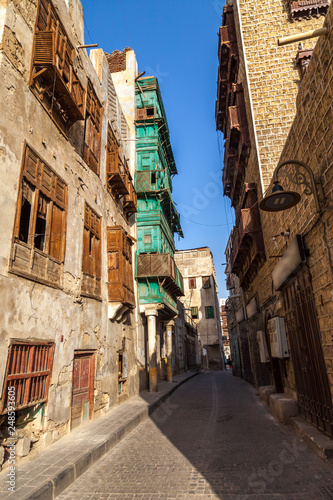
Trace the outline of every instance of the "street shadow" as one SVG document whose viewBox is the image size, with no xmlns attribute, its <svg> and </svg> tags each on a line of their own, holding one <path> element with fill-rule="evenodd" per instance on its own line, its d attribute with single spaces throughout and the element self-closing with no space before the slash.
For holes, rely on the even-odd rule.
<svg viewBox="0 0 333 500">
<path fill-rule="evenodd" d="M 300 472 L 309 468 L 309 457 L 304 451 L 300 451 L 300 445 L 291 444 L 295 439 L 290 431 L 282 430 L 281 426 L 274 424 L 274 420 L 265 407 L 258 402 L 259 395 L 253 386 L 226 371 L 201 373 L 182 385 L 150 416 L 150 420 L 180 453 L 162 443 L 163 453 L 171 459 L 170 467 L 174 466 L 176 490 L 180 468 L 184 468 L 184 479 L 179 494 L 190 494 L 193 499 L 211 495 L 218 498 L 233 498 L 239 500 L 250 498 L 266 498 L 264 494 L 275 494 L 282 498 L 299 493 L 295 472 L 299 474 L 298 480 L 302 480 L 302 491 L 312 487 L 310 477 Z M 172 483 L 172 476 L 168 481 Z"/>
</svg>

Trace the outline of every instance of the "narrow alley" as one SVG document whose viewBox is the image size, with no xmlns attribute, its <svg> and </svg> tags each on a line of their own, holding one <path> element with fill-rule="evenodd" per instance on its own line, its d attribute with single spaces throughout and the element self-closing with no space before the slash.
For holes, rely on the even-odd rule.
<svg viewBox="0 0 333 500">
<path fill-rule="evenodd" d="M 332 499 L 333 489 L 332 464 L 323 463 L 298 439 L 288 427 L 279 425 L 260 402 L 258 394 L 250 384 L 225 372 L 207 372 L 194 378 L 180 387 L 150 418 L 140 425 L 59 496 L 59 500 L 86 499 L 186 499 L 252 499 L 257 498 L 282 499 Z"/>
</svg>

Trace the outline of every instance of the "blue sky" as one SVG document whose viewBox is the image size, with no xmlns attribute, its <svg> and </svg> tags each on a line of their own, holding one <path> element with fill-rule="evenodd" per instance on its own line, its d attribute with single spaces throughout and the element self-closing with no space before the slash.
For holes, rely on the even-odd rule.
<svg viewBox="0 0 333 500">
<path fill-rule="evenodd" d="M 141 0 L 82 0 L 85 18 L 85 43 L 97 43 L 107 53 L 130 46 L 136 52 L 140 72 L 145 70 L 147 75 L 152 74 L 158 78 L 169 125 L 172 145 L 179 174 L 174 179 L 173 197 L 181 216 L 184 238 L 179 240 L 176 234 L 176 248 L 181 249 L 209 246 L 213 252 L 220 297 L 226 297 L 224 268 L 221 264 L 225 262 L 224 251 L 233 222 L 233 211 L 228 198 L 223 197 L 221 176 L 223 156 L 223 137 L 218 138 L 215 125 L 215 107 L 218 60 L 217 55 L 218 33 L 224 1 L 220 0 L 172 0 L 148 2 Z"/>
</svg>

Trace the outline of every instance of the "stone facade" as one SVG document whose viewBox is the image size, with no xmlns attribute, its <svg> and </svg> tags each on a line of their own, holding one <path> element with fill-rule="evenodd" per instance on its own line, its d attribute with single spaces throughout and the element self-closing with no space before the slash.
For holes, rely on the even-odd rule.
<svg viewBox="0 0 333 500">
<path fill-rule="evenodd" d="M 212 254 L 208 247 L 189 250 L 176 251 L 175 256 L 175 261 L 183 276 L 184 282 L 184 297 L 180 299 L 183 303 L 187 312 L 191 314 L 192 318 L 196 325 L 198 332 L 198 338 L 202 347 L 206 349 L 208 358 L 208 365 L 206 360 L 202 357 L 202 368 L 219 369 L 223 368 L 224 364 L 222 352 L 222 337 L 215 269 Z"/>
<path fill-rule="evenodd" d="M 59 18 L 61 35 L 68 35 L 67 58 L 74 57 L 74 66 L 57 72 L 53 68 L 62 64 L 59 58 L 43 68 L 36 48 L 43 34 L 42 28 L 35 28 L 36 18 L 42 24 L 41 9 L 48 8 L 49 2 L 5 2 L 0 11 L 0 64 L 1 92 L 0 145 L 2 189 L 1 195 L 2 217 L 0 249 L 0 298 L 2 306 L 0 337 L 0 380 L 2 416 L 1 423 L 6 428 L 7 387 L 16 384 L 16 422 L 23 455 L 49 444 L 89 418 L 96 418 L 118 403 L 146 388 L 144 377 L 141 385 L 137 360 L 144 358 L 144 336 L 135 307 L 138 291 L 132 282 L 127 299 L 110 299 L 110 269 L 109 228 L 114 228 L 125 237 L 128 263 L 134 259 L 136 234 L 135 215 L 126 209 L 126 197 L 120 198 L 114 190 L 107 172 L 108 158 L 107 147 L 110 132 L 119 146 L 119 155 L 127 165 L 127 183 L 134 177 L 136 166 L 135 147 L 129 147 L 125 139 L 135 138 L 134 119 L 135 115 L 134 82 L 137 73 L 134 51 L 127 51 L 126 56 L 132 67 L 125 78 L 132 78 L 132 96 L 118 95 L 106 57 L 102 50 L 92 51 L 90 59 L 85 49 L 76 48 L 84 43 L 82 7 L 79 1 L 54 0 L 51 17 Z M 76 88 L 68 90 L 72 80 L 67 81 L 66 71 L 71 71 L 71 77 L 79 88 L 94 101 L 81 107 Z M 14 378 L 17 372 L 39 374 L 24 378 L 25 388 Z M 7 433 L 2 429 L 1 443 L 6 446 Z M 47 79 L 52 72 L 52 83 L 47 85 Z M 87 137 L 87 129 L 94 138 Z"/>
<path fill-rule="evenodd" d="M 239 54 L 238 82 L 243 83 L 251 150 L 245 169 L 243 182 L 256 184 L 258 203 L 262 200 L 264 190 L 271 192 L 273 171 L 280 161 L 295 160 L 304 162 L 309 168 L 289 164 L 281 169 L 278 178 L 284 190 L 300 193 L 300 201 L 295 207 L 274 213 L 260 210 L 260 227 L 264 244 L 264 258 L 247 282 L 241 281 L 238 290 L 236 278 L 236 298 L 231 300 L 233 306 L 230 310 L 231 333 L 235 327 L 241 344 L 243 331 L 248 340 L 251 371 L 255 385 L 269 385 L 272 379 L 277 392 L 284 392 L 297 399 L 301 414 L 325 433 L 332 436 L 332 391 L 333 387 L 332 362 L 332 231 L 332 115 L 332 6 L 319 9 L 316 17 L 297 15 L 297 22 L 290 16 L 289 2 L 270 2 L 269 6 L 241 0 L 227 3 L 233 9 Z M 301 75 L 295 63 L 298 49 L 298 42 L 278 48 L 277 39 L 283 36 L 322 27 L 323 21 L 330 33 L 326 36 L 303 42 L 303 49 L 314 49 L 309 63 Z M 270 344 L 270 319 L 277 316 L 284 318 L 290 355 L 284 358 L 273 357 Z M 245 239 L 244 232 L 239 247 L 233 238 L 227 257 L 229 261 L 229 281 L 234 271 L 242 279 L 242 270 L 233 264 Z M 262 363 L 259 356 L 258 332 L 264 332 L 270 357 L 269 363 Z M 286 256 L 297 246 L 297 261 L 285 268 Z M 240 203 L 236 205 L 236 232 L 242 223 L 243 207 Z M 318 194 L 319 207 L 310 191 L 315 189 Z M 314 176 L 315 186 L 310 186 L 311 170 Z"/>
</svg>

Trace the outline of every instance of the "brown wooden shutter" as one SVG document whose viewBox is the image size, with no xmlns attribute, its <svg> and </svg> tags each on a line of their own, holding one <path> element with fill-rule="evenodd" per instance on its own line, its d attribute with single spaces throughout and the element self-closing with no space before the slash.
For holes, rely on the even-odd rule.
<svg viewBox="0 0 333 500">
<path fill-rule="evenodd" d="M 142 120 L 146 119 L 146 109 L 144 108 L 139 108 L 141 109 L 136 109 L 136 119 L 138 120 Z"/>
<path fill-rule="evenodd" d="M 95 237 L 94 239 L 95 247 L 95 253 L 94 257 L 95 263 L 95 273 L 94 275 L 99 278 L 100 276 L 101 278 L 101 244 L 100 239 L 99 239 Z"/>
<path fill-rule="evenodd" d="M 54 59 L 54 31 L 40 31 L 35 34 L 34 59 L 34 65 L 48 65 L 53 63 Z"/>
<path fill-rule="evenodd" d="M 57 260 L 62 261 L 62 243 L 64 236 L 63 232 L 64 230 L 63 226 L 64 212 L 60 208 L 53 204 L 52 213 L 51 225 L 49 254 Z"/>
<path fill-rule="evenodd" d="M 85 226 L 83 234 L 83 257 L 82 268 L 83 272 L 88 273 L 90 273 L 90 265 L 89 246 L 90 232 Z"/>
</svg>

